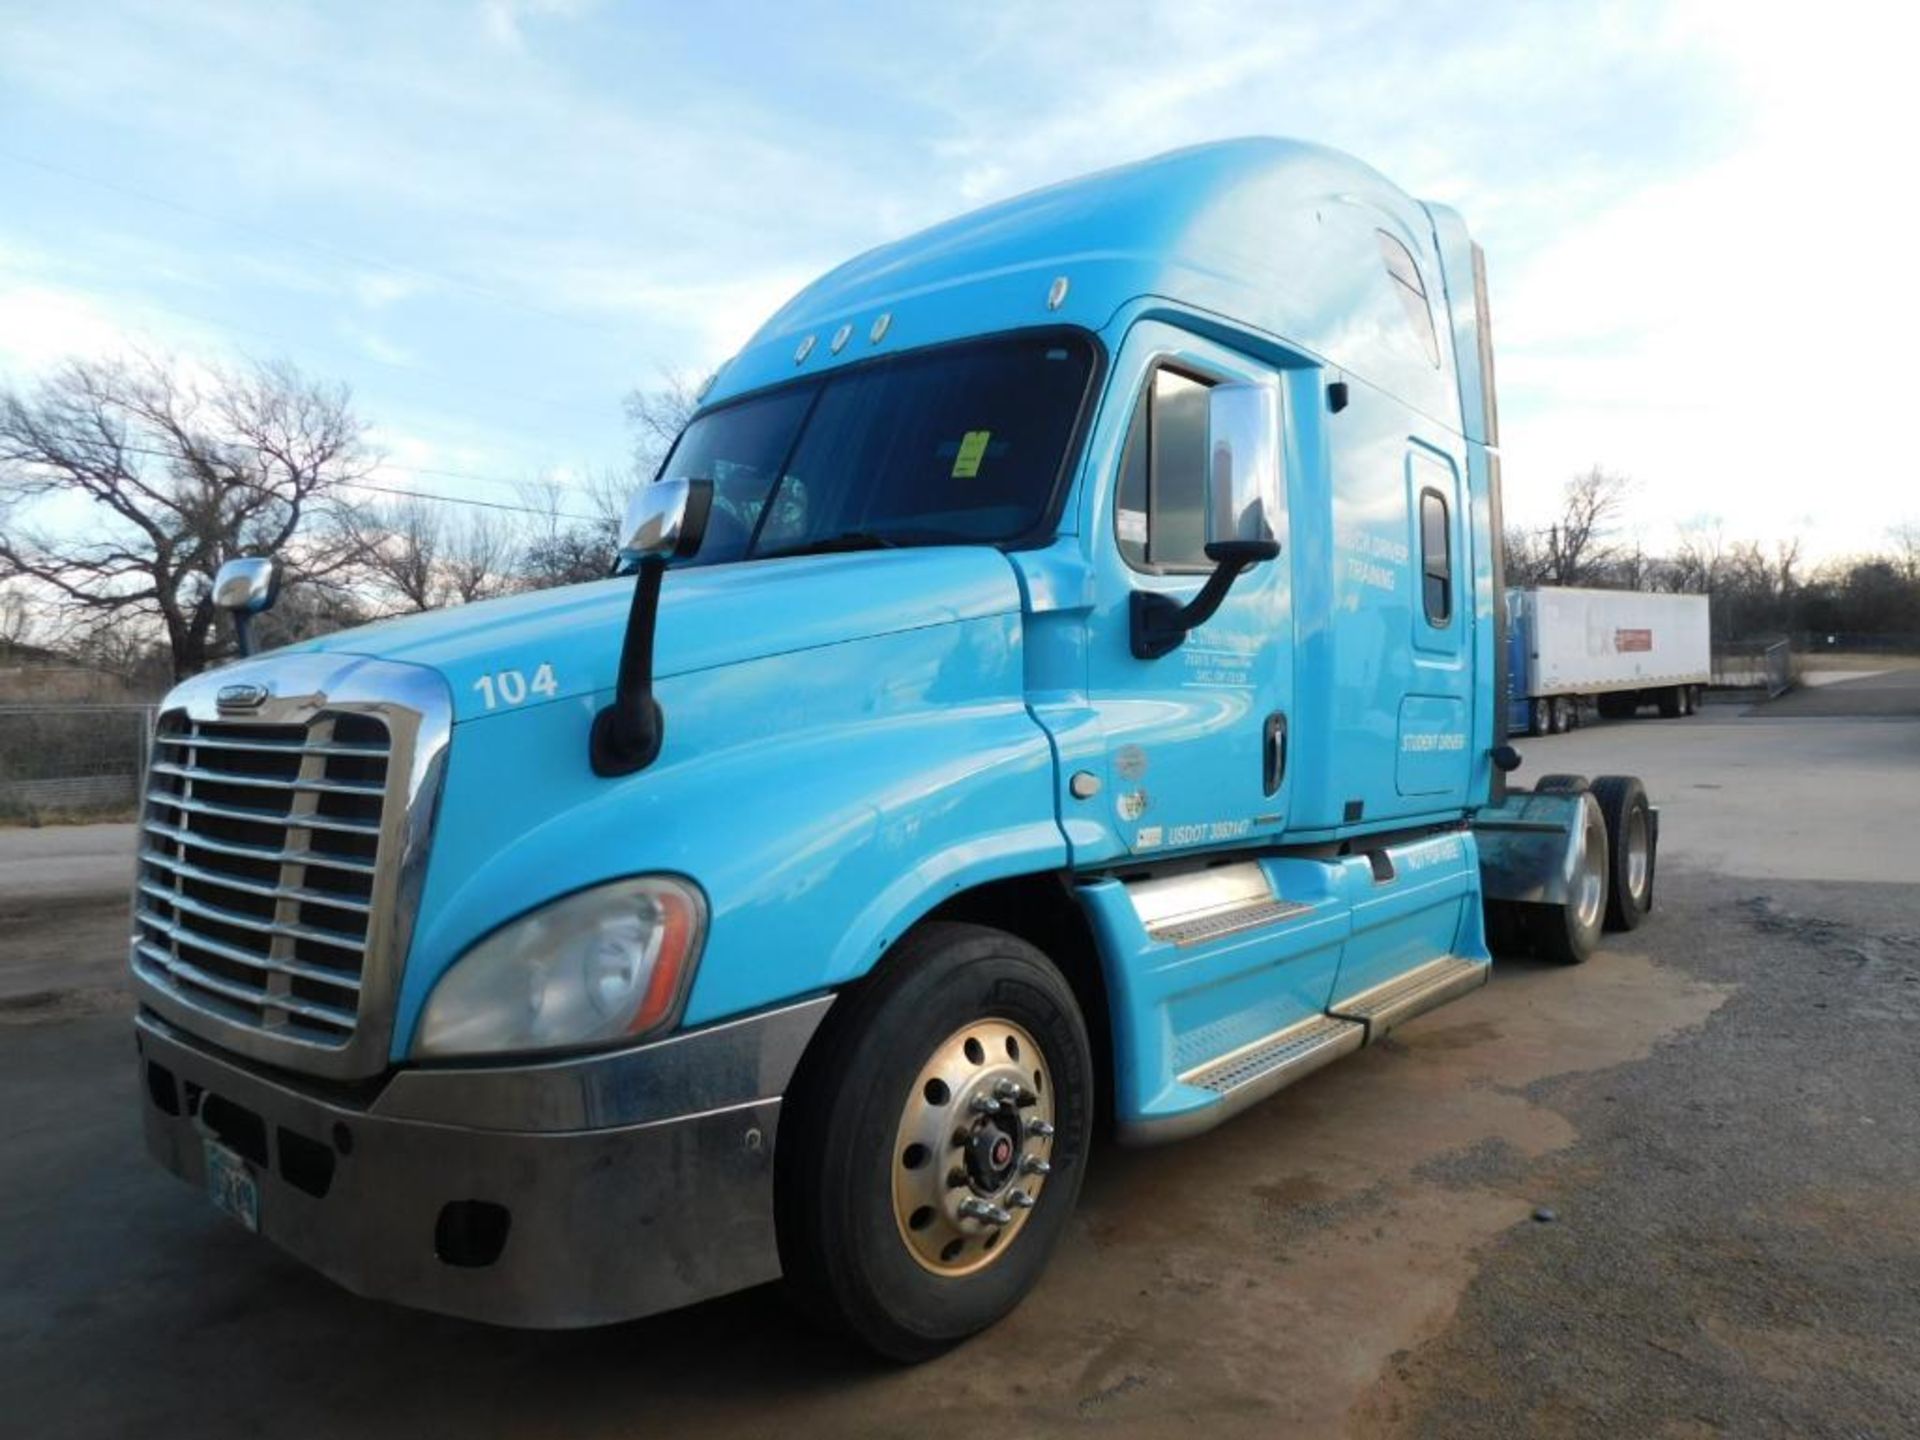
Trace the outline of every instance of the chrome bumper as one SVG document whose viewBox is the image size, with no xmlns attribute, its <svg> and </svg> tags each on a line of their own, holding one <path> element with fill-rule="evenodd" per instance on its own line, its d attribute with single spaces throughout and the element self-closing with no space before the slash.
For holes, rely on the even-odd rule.
<svg viewBox="0 0 1920 1440">
<path fill-rule="evenodd" d="M 242 1155 L 259 1188 L 259 1232 L 347 1288 L 366 1296 L 493 1323 L 541 1329 L 615 1323 L 777 1278 L 772 1158 L 783 1090 L 830 1000 L 824 998 L 614 1054 L 525 1066 L 403 1070 L 361 1103 L 246 1067 L 145 1011 L 137 1019 L 147 1146 L 163 1165 L 202 1188 L 209 1138 Z"/>
</svg>

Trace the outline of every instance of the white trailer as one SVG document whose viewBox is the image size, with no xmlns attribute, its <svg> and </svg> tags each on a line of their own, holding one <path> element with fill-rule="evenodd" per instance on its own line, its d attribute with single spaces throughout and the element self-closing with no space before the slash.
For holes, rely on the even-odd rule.
<svg viewBox="0 0 1920 1440">
<path fill-rule="evenodd" d="M 1580 701 L 1591 699 L 1603 717 L 1627 718 L 1650 704 L 1668 718 L 1693 714 L 1712 673 L 1708 600 L 1705 596 L 1578 588 L 1542 587 L 1508 591 L 1511 727 L 1535 734 L 1563 731 L 1578 723 Z"/>
</svg>

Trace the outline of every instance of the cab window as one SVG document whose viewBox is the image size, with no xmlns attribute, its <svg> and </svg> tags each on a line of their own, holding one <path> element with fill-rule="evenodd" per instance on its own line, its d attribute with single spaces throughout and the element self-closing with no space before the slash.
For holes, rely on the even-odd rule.
<svg viewBox="0 0 1920 1440">
<path fill-rule="evenodd" d="M 1155 371 L 1141 395 L 1130 424 L 1118 483 L 1115 525 L 1119 551 L 1131 567 L 1152 572 L 1205 572 L 1214 568 L 1204 555 L 1209 383 L 1163 367 Z"/>
<path fill-rule="evenodd" d="M 1451 621 L 1453 592 L 1452 577 L 1451 533 L 1447 502 L 1437 490 L 1425 489 L 1420 494 L 1420 526 L 1423 606 L 1427 623 L 1436 628 L 1444 627 Z"/>
</svg>

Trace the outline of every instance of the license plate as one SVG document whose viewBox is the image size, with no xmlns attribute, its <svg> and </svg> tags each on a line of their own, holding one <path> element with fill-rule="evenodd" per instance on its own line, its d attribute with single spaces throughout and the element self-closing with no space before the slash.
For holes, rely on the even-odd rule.
<svg viewBox="0 0 1920 1440">
<path fill-rule="evenodd" d="M 259 1227 L 259 1192 L 256 1179 L 240 1155 L 213 1140 L 204 1140 L 205 1170 L 209 1195 L 214 1207 L 251 1231 L 257 1232 Z"/>
</svg>

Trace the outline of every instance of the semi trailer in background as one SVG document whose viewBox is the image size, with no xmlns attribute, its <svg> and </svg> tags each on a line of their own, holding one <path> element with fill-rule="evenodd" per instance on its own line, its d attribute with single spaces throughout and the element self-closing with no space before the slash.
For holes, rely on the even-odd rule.
<svg viewBox="0 0 1920 1440">
<path fill-rule="evenodd" d="M 1651 706 L 1667 719 L 1694 714 L 1711 674 L 1709 603 L 1706 596 L 1565 587 L 1540 587 L 1506 592 L 1510 730 L 1533 735 L 1563 732 L 1578 725 L 1581 703 L 1591 701 L 1603 718 L 1628 718 Z"/>
</svg>

